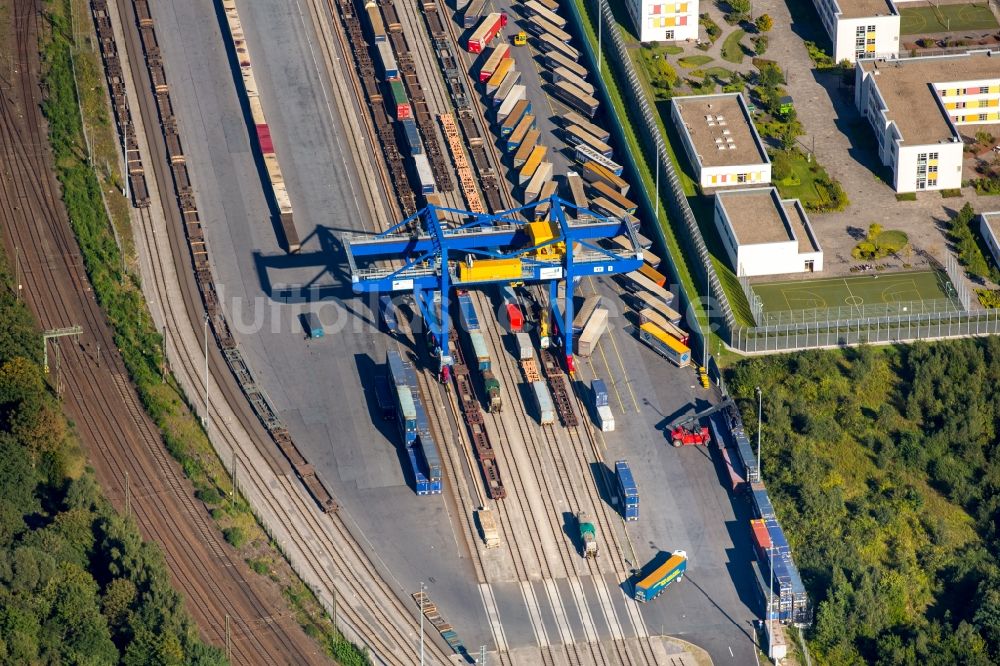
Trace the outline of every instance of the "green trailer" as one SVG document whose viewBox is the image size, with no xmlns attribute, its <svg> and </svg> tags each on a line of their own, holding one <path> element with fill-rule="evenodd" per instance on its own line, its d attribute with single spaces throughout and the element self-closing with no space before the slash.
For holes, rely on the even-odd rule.
<svg viewBox="0 0 1000 666">
<path fill-rule="evenodd" d="M 585 558 L 596 558 L 598 554 L 598 546 L 596 538 L 596 530 L 591 518 L 587 512 L 580 512 L 577 516 L 582 553 Z"/>
<path fill-rule="evenodd" d="M 487 408 L 490 413 L 500 413 L 502 406 L 501 391 L 500 382 L 490 370 L 485 370 L 483 373 L 484 389 L 487 397 Z"/>
</svg>

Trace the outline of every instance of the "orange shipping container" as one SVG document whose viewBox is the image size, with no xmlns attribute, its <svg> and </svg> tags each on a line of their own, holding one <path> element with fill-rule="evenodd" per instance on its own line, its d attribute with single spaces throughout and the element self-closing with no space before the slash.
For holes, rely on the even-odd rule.
<svg viewBox="0 0 1000 666">
<path fill-rule="evenodd" d="M 639 268 L 639 272 L 646 277 L 654 282 L 658 287 L 664 287 L 666 280 L 665 276 L 659 272 L 647 263 L 645 263 Z"/>
<path fill-rule="evenodd" d="M 764 519 L 756 519 L 750 521 L 753 540 L 758 549 L 765 550 L 771 547 L 771 541 L 765 523 Z"/>
</svg>

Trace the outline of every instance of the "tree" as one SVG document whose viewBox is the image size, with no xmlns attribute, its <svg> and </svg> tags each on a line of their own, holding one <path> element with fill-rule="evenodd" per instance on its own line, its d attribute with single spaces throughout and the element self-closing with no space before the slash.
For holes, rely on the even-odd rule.
<svg viewBox="0 0 1000 666">
<path fill-rule="evenodd" d="M 759 32 L 764 33 L 769 32 L 773 27 L 773 19 L 766 13 L 759 16 L 755 21 L 755 26 Z"/>
<path fill-rule="evenodd" d="M 741 20 L 749 16 L 751 9 L 752 9 L 751 0 L 726 0 L 731 9 L 731 14 Z"/>
<path fill-rule="evenodd" d="M 772 177 L 776 180 L 781 181 L 788 178 L 792 175 L 791 161 L 787 152 L 782 151 L 775 153 L 772 157 Z"/>
<path fill-rule="evenodd" d="M 867 240 L 874 243 L 882 232 L 883 228 L 880 224 L 876 223 L 870 223 L 867 233 Z"/>
</svg>

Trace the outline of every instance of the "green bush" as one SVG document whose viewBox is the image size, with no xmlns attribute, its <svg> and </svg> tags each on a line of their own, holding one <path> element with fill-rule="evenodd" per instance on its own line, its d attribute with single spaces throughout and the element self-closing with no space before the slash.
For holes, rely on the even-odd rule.
<svg viewBox="0 0 1000 666">
<path fill-rule="evenodd" d="M 970 181 L 971 184 L 979 195 L 1000 195 L 1000 177 L 992 176 Z"/>
<path fill-rule="evenodd" d="M 836 63 L 829 54 L 815 43 L 810 41 L 805 41 L 804 43 L 807 49 L 808 55 L 818 70 L 829 69 L 836 67 Z"/>
<path fill-rule="evenodd" d="M 954 243 L 957 255 L 959 261 L 970 275 L 983 279 L 991 279 L 1000 283 L 1000 271 L 990 265 L 980 245 L 980 238 L 977 214 L 968 202 L 950 221 L 948 234 L 950 240 Z"/>
<path fill-rule="evenodd" d="M 199 488 L 195 493 L 197 499 L 208 505 L 215 505 L 220 503 L 224 499 L 222 494 L 215 487 Z"/>
<path fill-rule="evenodd" d="M 239 527 L 228 527 L 223 530 L 223 535 L 226 541 L 235 548 L 240 548 L 246 541 L 246 536 L 244 531 Z"/>
<path fill-rule="evenodd" d="M 704 26 L 709 37 L 713 43 L 721 36 L 723 31 L 719 25 L 715 23 L 707 13 L 704 13 L 699 16 L 699 23 Z"/>
<path fill-rule="evenodd" d="M 752 39 L 754 47 L 754 53 L 759 56 L 765 53 L 769 44 L 769 38 L 765 35 L 758 35 Z"/>
<path fill-rule="evenodd" d="M 907 201 L 916 201 L 917 197 L 915 192 L 908 192 L 904 193 L 896 193 L 896 200 L 900 202 Z"/>
<path fill-rule="evenodd" d="M 979 301 L 982 306 L 989 309 L 996 309 L 1000 308 L 1000 290 L 982 289 L 975 289 Z"/>
<path fill-rule="evenodd" d="M 944 189 L 940 190 L 941 196 L 944 198 L 952 198 L 961 197 L 962 195 L 961 189 L 954 188 L 956 189 Z"/>
<path fill-rule="evenodd" d="M 772 176 L 774 180 L 784 181 L 792 175 L 792 169 L 790 157 L 785 150 L 772 155 Z"/>
</svg>

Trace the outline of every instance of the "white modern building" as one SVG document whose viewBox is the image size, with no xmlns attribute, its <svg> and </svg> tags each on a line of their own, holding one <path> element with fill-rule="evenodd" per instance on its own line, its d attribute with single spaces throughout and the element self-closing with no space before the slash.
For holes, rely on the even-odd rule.
<svg viewBox="0 0 1000 666">
<path fill-rule="evenodd" d="M 832 42 L 832 54 L 835 62 L 846 60 L 850 62 L 879 57 L 897 57 L 900 47 L 900 16 L 893 0 L 813 0 L 822 23 Z"/>
<path fill-rule="evenodd" d="M 812 229 L 805 211 L 798 199 L 781 200 L 776 187 L 721 191 L 715 195 L 715 222 L 733 268 L 738 276 L 753 276 L 816 272 L 823 270 L 823 252 Z"/>
<path fill-rule="evenodd" d="M 740 93 L 673 97 L 671 107 L 672 117 L 688 157 L 696 172 L 695 176 L 703 189 L 727 187 L 743 187 L 754 184 L 768 184 L 771 180 L 771 163 L 743 97 Z"/>
<path fill-rule="evenodd" d="M 855 104 L 874 129 L 881 161 L 893 170 L 893 187 L 898 192 L 959 188 L 962 181 L 963 144 L 958 126 L 995 123 L 1000 119 L 1000 52 L 976 51 L 963 54 L 891 60 L 863 60 L 856 65 Z"/>
<path fill-rule="evenodd" d="M 626 5 L 634 23 L 641 42 L 693 40 L 698 38 L 699 27 L 698 16 L 699 4 L 698 0 L 673 1 L 665 0 L 626 0 Z"/>
<path fill-rule="evenodd" d="M 1000 266 L 1000 212 L 988 212 L 980 214 L 980 231 L 996 265 Z"/>
</svg>

